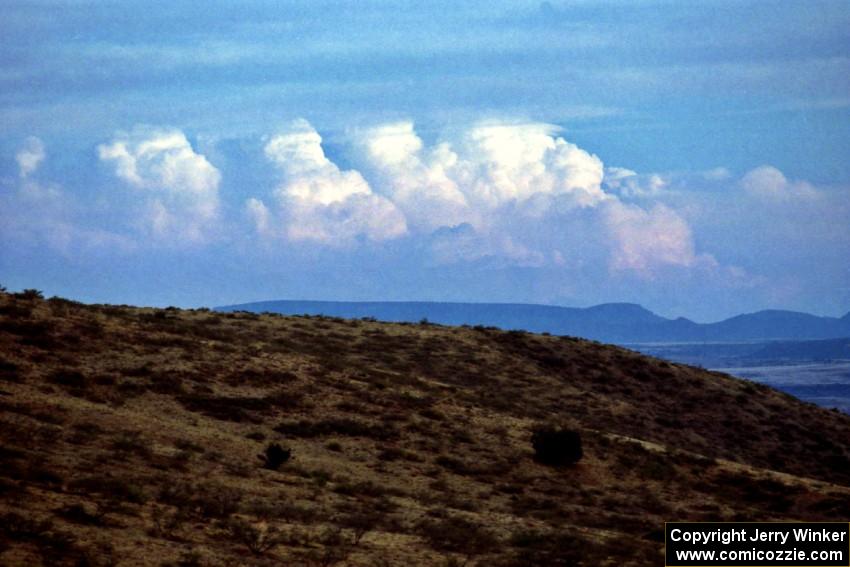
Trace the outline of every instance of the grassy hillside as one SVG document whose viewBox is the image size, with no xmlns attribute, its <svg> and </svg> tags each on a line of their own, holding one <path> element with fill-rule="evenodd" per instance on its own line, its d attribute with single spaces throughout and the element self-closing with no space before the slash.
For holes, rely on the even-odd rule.
<svg viewBox="0 0 850 567">
<path fill-rule="evenodd" d="M 0 294 L 0 565 L 461 565 L 660 565 L 664 520 L 845 520 L 850 504 L 850 416 L 817 408 L 765 387 L 581 339 L 472 328 L 393 324 L 368 321 L 83 305 L 59 299 L 43 300 L 36 293 Z M 557 468 L 534 461 L 531 432 L 548 421 L 579 431 L 585 455 L 577 465 Z M 291 449 L 291 459 L 272 471 L 258 456 L 272 443 Z"/>
</svg>

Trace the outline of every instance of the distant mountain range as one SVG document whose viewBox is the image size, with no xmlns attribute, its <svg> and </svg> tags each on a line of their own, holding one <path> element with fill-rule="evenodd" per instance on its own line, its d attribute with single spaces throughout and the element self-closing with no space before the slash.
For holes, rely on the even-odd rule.
<svg viewBox="0 0 850 567">
<path fill-rule="evenodd" d="M 805 340 L 850 337 L 850 312 L 841 318 L 823 317 L 792 311 L 768 310 L 739 315 L 716 323 L 700 324 L 685 318 L 670 319 L 662 317 L 636 304 L 626 303 L 610 303 L 587 308 L 574 308 L 529 304 L 413 302 L 347 302 L 279 300 L 218 307 L 219 311 L 236 311 L 269 312 L 292 315 L 321 315 L 349 318 L 373 317 L 379 320 L 398 322 L 418 322 L 425 319 L 431 322 L 449 325 L 480 325 L 582 337 L 613 343 L 748 341 L 767 340 Z"/>
</svg>

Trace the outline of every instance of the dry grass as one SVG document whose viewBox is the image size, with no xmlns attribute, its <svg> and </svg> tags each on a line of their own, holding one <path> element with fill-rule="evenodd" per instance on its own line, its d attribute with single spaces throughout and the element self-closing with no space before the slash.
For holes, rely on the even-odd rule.
<svg viewBox="0 0 850 567">
<path fill-rule="evenodd" d="M 92 306 L 22 294 L 1 294 L 0 307 L 0 562 L 4 565 L 452 565 L 653 565 L 660 561 L 664 520 L 843 520 L 850 503 L 850 417 L 808 405 L 765 387 L 588 341 L 497 330 L 250 314 Z M 543 422 L 557 422 L 581 433 L 584 457 L 575 467 L 553 468 L 534 462 L 530 433 Z M 273 443 L 293 451 L 274 471 L 262 456 Z"/>
</svg>

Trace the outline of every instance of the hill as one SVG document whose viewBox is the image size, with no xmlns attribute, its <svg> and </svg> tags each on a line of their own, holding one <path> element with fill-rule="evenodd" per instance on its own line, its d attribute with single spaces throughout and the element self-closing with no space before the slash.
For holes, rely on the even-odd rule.
<svg viewBox="0 0 850 567">
<path fill-rule="evenodd" d="M 269 312 L 292 315 L 310 314 L 352 318 L 373 317 L 380 320 L 398 322 L 417 322 L 423 319 L 446 325 L 480 325 L 583 337 L 612 343 L 681 342 L 824 339 L 850 337 L 850 315 L 839 319 L 789 311 L 763 311 L 733 317 L 716 323 L 702 324 L 683 318 L 667 319 L 633 303 L 610 303 L 587 308 L 578 308 L 525 304 L 403 302 L 343 302 L 282 300 L 250 303 L 219 307 L 221 311 Z"/>
<path fill-rule="evenodd" d="M 13 565 L 459 565 L 659 565 L 662 553 L 664 520 L 845 520 L 850 503 L 850 416 L 818 408 L 766 387 L 582 339 L 492 329 L 255 314 L 80 304 L 27 292 L 0 297 L 0 564 Z M 584 456 L 573 466 L 552 467 L 535 461 L 531 433 L 552 421 L 580 434 Z M 291 459 L 274 452 L 275 444 L 291 451 Z"/>
</svg>

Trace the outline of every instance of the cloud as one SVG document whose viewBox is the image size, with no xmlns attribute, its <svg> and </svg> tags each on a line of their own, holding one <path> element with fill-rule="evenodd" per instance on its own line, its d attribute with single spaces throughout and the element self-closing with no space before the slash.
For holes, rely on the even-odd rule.
<svg viewBox="0 0 850 567">
<path fill-rule="evenodd" d="M 16 153 L 15 158 L 19 168 L 19 174 L 21 178 L 26 178 L 37 170 L 41 163 L 46 157 L 45 147 L 42 141 L 38 137 L 31 136 L 26 139 L 22 148 Z"/>
<path fill-rule="evenodd" d="M 694 276 L 721 288 L 753 289 L 765 299 L 773 288 L 798 289 L 785 284 L 789 278 L 806 278 L 802 274 L 819 273 L 834 286 L 838 280 L 836 266 L 847 264 L 848 221 L 847 186 L 816 186 L 807 181 L 790 179 L 776 167 L 762 166 L 742 174 L 733 174 L 725 169 L 697 172 L 681 172 L 663 175 L 669 187 L 646 200 L 637 201 L 643 208 L 643 214 L 635 210 L 608 212 L 608 230 L 616 237 L 611 260 L 613 273 L 628 270 L 642 278 L 660 280 L 671 272 L 664 267 L 684 267 Z M 684 227 L 669 215 L 659 215 L 656 206 L 663 206 L 685 222 Z M 813 279 L 806 289 L 829 286 Z M 661 231 L 661 220 L 669 227 Z"/>
<path fill-rule="evenodd" d="M 650 279 L 654 277 L 656 269 L 666 267 L 693 267 L 698 264 L 712 267 L 717 266 L 717 261 L 710 255 L 697 255 L 691 230 L 685 220 L 670 208 L 659 204 L 648 210 L 643 209 L 635 205 L 614 202 L 608 204 L 605 210 L 605 223 L 612 237 L 613 251 L 609 266 L 614 271 L 629 270 L 644 278 Z"/>
<path fill-rule="evenodd" d="M 306 120 L 298 120 L 267 142 L 264 150 L 267 158 L 276 164 L 282 175 L 282 182 L 273 193 L 278 205 L 281 228 L 276 229 L 271 226 L 272 216 L 265 204 L 256 199 L 249 200 L 247 206 L 259 233 L 278 233 L 293 241 L 306 240 L 332 245 L 343 245 L 359 237 L 377 241 L 400 237 L 408 231 L 404 214 L 389 199 L 373 193 L 368 183 L 359 172 L 352 170 L 343 171 L 325 155 L 320 134 Z"/>
<path fill-rule="evenodd" d="M 29 179 L 30 175 L 36 172 L 46 157 L 45 146 L 39 138 L 32 136 L 26 139 L 24 144 L 15 156 L 19 169 L 20 181 L 7 192 L 3 191 L 2 214 L 0 225 L 5 240 L 19 240 L 27 243 L 42 242 L 50 248 L 67 254 L 73 247 L 74 235 L 80 233 L 71 222 L 72 203 L 60 186 L 54 183 Z"/>
<path fill-rule="evenodd" d="M 358 169 L 341 170 L 324 152 L 321 135 L 307 122 L 299 119 L 266 142 L 263 153 L 279 169 L 281 181 L 268 198 L 252 197 L 245 202 L 245 212 L 258 235 L 337 246 L 361 239 L 378 241 L 410 236 L 418 250 L 427 250 L 427 261 L 440 265 L 486 262 L 488 266 L 545 267 L 595 269 L 633 273 L 644 279 L 654 279 L 663 269 L 672 268 L 720 268 L 714 256 L 698 253 L 689 223 L 673 207 L 657 202 L 669 185 L 665 176 L 640 174 L 624 168 L 608 167 L 596 156 L 558 136 L 559 129 L 544 123 L 512 123 L 480 122 L 443 136 L 428 146 L 409 121 L 388 123 L 352 132 Z M 630 204 L 622 199 L 640 197 L 641 204 Z"/>
<path fill-rule="evenodd" d="M 455 226 L 467 222 L 479 225 L 480 219 L 470 206 L 466 196 L 451 175 L 458 161 L 458 157 L 445 142 L 428 151 L 424 151 L 424 144 L 415 131 L 411 122 L 399 122 L 379 126 L 366 131 L 359 140 L 376 180 L 377 185 L 403 210 L 412 227 L 419 230 L 430 231 L 445 226 Z"/>
<path fill-rule="evenodd" d="M 515 240 L 511 235 L 503 233 L 478 233 L 468 222 L 451 228 L 444 227 L 434 232 L 430 239 L 430 258 L 437 265 L 457 264 L 488 260 L 491 265 L 530 267 L 542 267 L 548 262 L 543 253 L 531 249 Z M 555 253 L 552 260 L 556 262 L 563 260 Z"/>
<path fill-rule="evenodd" d="M 90 226 L 81 214 L 85 207 L 78 198 L 58 184 L 47 180 L 36 180 L 28 178 L 45 156 L 42 143 L 33 138 L 37 142 L 30 143 L 16 155 L 21 171 L 21 179 L 17 182 L 6 182 L 0 195 L 0 240 L 32 254 L 35 247 L 42 246 L 67 258 L 77 258 L 80 254 L 105 250 L 129 251 L 135 246 L 128 238 L 106 229 Z M 21 154 L 28 154 L 22 160 Z"/>
<path fill-rule="evenodd" d="M 636 172 L 626 168 L 616 167 L 606 167 L 604 173 L 603 188 L 624 198 L 655 197 L 668 187 L 668 182 L 665 178 L 658 174 L 641 175 Z"/>
<path fill-rule="evenodd" d="M 629 169 L 605 166 L 596 156 L 560 137 L 558 128 L 544 123 L 514 123 L 482 122 L 454 132 L 427 148 L 409 120 L 381 125 L 354 134 L 356 142 L 367 165 L 365 170 L 375 189 L 390 198 L 406 215 L 413 231 L 435 234 L 430 241 L 432 256 L 438 264 L 478 261 L 488 257 L 519 266 L 567 265 L 567 258 L 587 258 L 591 241 L 609 251 L 608 266 L 613 272 L 630 272 L 651 280 L 659 269 L 673 266 L 681 268 L 717 266 L 713 256 L 697 254 L 688 222 L 671 208 L 654 202 L 668 187 L 668 180 L 659 174 L 641 175 Z M 646 206 L 628 205 L 620 199 L 642 198 Z"/>
<path fill-rule="evenodd" d="M 506 207 L 514 207 L 532 215 L 549 207 L 553 199 L 558 199 L 562 208 L 594 206 L 608 197 L 601 188 L 604 167 L 598 158 L 557 136 L 558 128 L 544 123 L 515 123 L 481 122 L 427 149 L 409 121 L 378 126 L 366 131 L 358 139 L 372 172 L 376 174 L 376 186 L 403 209 L 414 227 L 429 230 L 444 226 L 450 227 L 466 222 L 481 230 L 491 223 L 493 211 Z"/>
<path fill-rule="evenodd" d="M 559 128 L 541 123 L 509 124 L 481 123 L 467 132 L 462 142 L 462 154 L 467 158 L 459 163 L 460 179 L 477 200 L 495 206 L 511 202 L 522 202 L 539 195 L 558 196 L 569 196 L 569 202 L 576 206 L 594 206 L 607 198 L 601 187 L 603 176 L 603 163 L 599 158 L 555 135 Z"/>
<path fill-rule="evenodd" d="M 265 236 L 271 234 L 271 213 L 268 208 L 261 200 L 254 198 L 249 198 L 246 202 L 245 209 L 255 228 L 258 233 Z"/>
<path fill-rule="evenodd" d="M 560 197 L 571 206 L 593 206 L 607 198 L 601 186 L 603 165 L 600 159 L 557 136 L 558 128 L 544 123 L 514 123 L 480 122 L 437 143 L 432 148 L 426 148 L 409 121 L 378 126 L 366 131 L 358 138 L 369 164 L 378 174 L 381 188 L 408 209 L 416 208 L 426 217 L 418 219 L 424 226 L 454 226 L 458 218 L 480 226 L 492 210 L 509 205 L 526 204 L 540 197 Z"/>
<path fill-rule="evenodd" d="M 183 133 L 175 129 L 160 129 L 138 126 L 130 132 L 118 133 L 110 143 L 98 145 L 98 155 L 101 160 L 114 166 L 115 175 L 133 187 L 147 192 L 149 196 L 145 204 L 146 227 L 157 237 L 171 239 L 176 238 L 181 242 L 199 243 L 206 241 L 219 213 L 218 189 L 222 175 L 203 155 L 196 153 Z"/>
<path fill-rule="evenodd" d="M 715 168 L 701 172 L 701 176 L 706 180 L 713 181 L 721 181 L 729 179 L 733 175 L 727 168 L 723 167 L 715 167 Z"/>
<path fill-rule="evenodd" d="M 322 146 L 322 139 L 318 132 L 305 120 L 296 120 L 286 130 L 270 139 L 264 149 L 266 157 L 277 165 L 284 177 L 284 184 L 279 188 L 286 196 L 304 200 L 321 205 L 344 202 L 348 197 L 359 194 L 367 195 L 372 193 L 369 185 L 357 170 L 342 171 L 325 156 Z"/>
<path fill-rule="evenodd" d="M 75 231 L 71 219 L 71 201 L 58 185 L 50 183 L 42 183 L 25 179 L 15 192 L 6 196 L 4 207 L 3 228 L 15 238 L 30 242 L 43 242 L 51 249 L 66 253 L 72 250 L 72 235 Z"/>
<path fill-rule="evenodd" d="M 354 132 L 355 143 L 365 163 L 364 171 L 376 191 L 388 197 L 403 211 L 414 234 L 435 234 L 430 241 L 432 258 L 439 264 L 487 259 L 523 267 L 563 263 L 563 255 L 548 241 L 528 243 L 528 232 L 537 231 L 536 225 L 549 222 L 556 224 L 577 209 L 591 209 L 615 197 L 606 193 L 602 186 L 604 166 L 599 158 L 558 136 L 559 128 L 545 123 L 478 122 L 466 128 L 449 132 L 430 146 L 425 144 L 410 121 L 400 121 Z"/>
<path fill-rule="evenodd" d="M 816 198 L 819 193 L 812 185 L 804 181 L 789 181 L 781 171 L 774 167 L 766 165 L 754 169 L 744 175 L 740 181 L 740 185 L 748 194 L 762 199 L 771 200 L 807 199 Z"/>
</svg>

